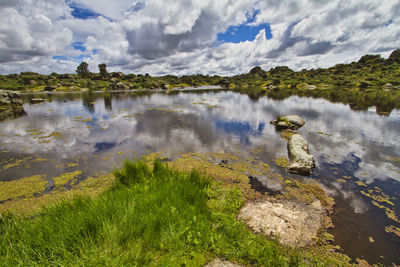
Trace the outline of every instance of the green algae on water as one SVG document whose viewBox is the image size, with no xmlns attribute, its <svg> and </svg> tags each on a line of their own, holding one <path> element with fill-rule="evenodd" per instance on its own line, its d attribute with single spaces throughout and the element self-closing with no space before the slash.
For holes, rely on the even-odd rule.
<svg viewBox="0 0 400 267">
<path fill-rule="evenodd" d="M 21 197 L 27 197 L 25 198 L 32 197 L 35 193 L 40 193 L 45 190 L 47 182 L 45 179 L 46 175 L 34 175 L 34 176 L 22 178 L 21 179 L 5 182 L 0 182 L 0 201 L 4 201 Z"/>
</svg>

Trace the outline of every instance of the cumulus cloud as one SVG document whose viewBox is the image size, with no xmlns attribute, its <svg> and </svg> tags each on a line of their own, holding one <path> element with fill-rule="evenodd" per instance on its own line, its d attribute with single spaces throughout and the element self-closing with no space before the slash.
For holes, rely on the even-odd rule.
<svg viewBox="0 0 400 267">
<path fill-rule="evenodd" d="M 229 75 L 247 72 L 254 66 L 259 65 L 265 69 L 281 65 L 287 65 L 294 69 L 326 67 L 339 63 L 357 60 L 363 55 L 369 53 L 381 53 L 384 57 L 400 46 L 400 3 L 393 1 L 368 0 L 364 1 L 336 1 L 297 0 L 281 1 L 269 0 L 265 1 L 257 0 L 235 1 L 228 0 L 212 1 L 179 0 L 172 3 L 159 0 L 142 0 L 98 1 L 80 0 L 54 1 L 22 0 L 14 1 L 7 0 L 0 3 L 0 72 L 6 73 L 29 69 L 46 73 L 52 70 L 67 72 L 74 72 L 76 64 L 83 58 L 89 62 L 92 71 L 96 71 L 96 65 L 105 61 L 112 71 L 158 74 L 191 74 L 195 73 Z M 252 39 L 237 43 L 231 43 L 216 39 L 219 33 L 223 33 L 231 26 L 243 25 L 256 26 L 265 23 L 270 26 L 272 38 L 267 39 L 265 29 L 260 30 L 259 34 Z M 72 47 L 72 42 L 82 42 L 86 50 L 78 51 Z M 84 9 L 88 16 L 77 16 L 75 10 Z M 61 61 L 53 56 L 62 56 L 68 59 Z M 37 63 L 56 67 L 47 69 Z"/>
</svg>

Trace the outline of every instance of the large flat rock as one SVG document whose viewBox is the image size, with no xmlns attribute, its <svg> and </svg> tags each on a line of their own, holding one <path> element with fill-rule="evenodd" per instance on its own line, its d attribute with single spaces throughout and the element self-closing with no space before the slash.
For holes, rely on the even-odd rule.
<svg viewBox="0 0 400 267">
<path fill-rule="evenodd" d="M 256 232 L 261 232 L 269 236 L 278 237 L 281 244 L 293 247 L 303 247 L 311 244 L 317 236 L 319 229 L 322 225 L 324 210 L 319 200 L 315 200 L 312 204 L 307 204 L 290 201 L 275 201 L 265 200 L 265 201 L 254 203 L 248 203 L 242 208 L 239 214 L 239 218 L 247 223 L 248 226 Z"/>
</svg>

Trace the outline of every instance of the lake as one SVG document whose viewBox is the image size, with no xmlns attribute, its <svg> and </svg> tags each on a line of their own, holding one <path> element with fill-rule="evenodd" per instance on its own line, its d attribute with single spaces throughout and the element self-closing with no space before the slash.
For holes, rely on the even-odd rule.
<svg viewBox="0 0 400 267">
<path fill-rule="evenodd" d="M 400 237 L 387 231 L 390 226 L 400 227 L 400 159 L 400 111 L 395 109 L 385 116 L 377 114 L 376 107 L 371 107 L 365 111 L 353 111 L 348 104 L 332 103 L 324 99 L 294 96 L 279 100 L 263 97 L 252 99 L 248 95 L 224 90 L 198 90 L 168 93 L 164 92 L 128 92 L 43 94 L 38 96 L 47 99 L 44 103 L 23 105 L 25 112 L 19 112 L 0 122 L 0 181 L 8 181 L 38 174 L 44 174 L 51 177 L 76 170 L 83 170 L 77 181 L 93 175 L 109 172 L 124 159 L 159 152 L 173 161 L 184 153 L 220 152 L 233 153 L 239 149 L 245 154 L 256 147 L 263 150 L 257 155 L 276 172 L 284 176 L 303 179 L 307 177 L 290 174 L 275 163 L 277 158 L 287 157 L 286 142 L 269 122 L 279 115 L 300 115 L 307 123 L 297 131 L 308 141 L 310 153 L 314 155 L 317 165 L 311 178 L 320 182 L 325 190 L 335 198 L 336 204 L 332 218 L 335 226 L 331 231 L 335 236 L 335 241 L 352 259 L 363 258 L 371 263 L 400 264 Z M 265 177 L 256 177 L 266 186 Z M 34 97 L 26 94 L 26 98 Z"/>
</svg>

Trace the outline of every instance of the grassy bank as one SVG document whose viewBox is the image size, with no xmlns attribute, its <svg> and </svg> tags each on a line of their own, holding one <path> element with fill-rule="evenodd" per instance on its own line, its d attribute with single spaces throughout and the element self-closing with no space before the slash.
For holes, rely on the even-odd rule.
<svg viewBox="0 0 400 267">
<path fill-rule="evenodd" d="M 121 169 L 115 171 L 116 181 L 113 187 L 95 199 L 80 197 L 71 202 L 65 202 L 44 210 L 37 216 L 30 218 L 19 217 L 8 214 L 1 214 L 0 231 L 1 237 L 0 256 L 1 265 L 11 266 L 20 265 L 155 265 L 165 266 L 185 264 L 191 266 L 200 266 L 216 257 L 224 258 L 237 262 L 260 265 L 296 265 L 300 260 L 299 254 L 293 250 L 284 249 L 277 242 L 268 240 L 262 236 L 251 233 L 243 224 L 235 219 L 243 200 L 241 193 L 233 188 L 225 190 L 220 188 L 209 179 L 195 172 L 179 172 L 170 169 L 157 160 L 150 169 L 144 162 L 130 162 L 126 161 Z"/>
</svg>

